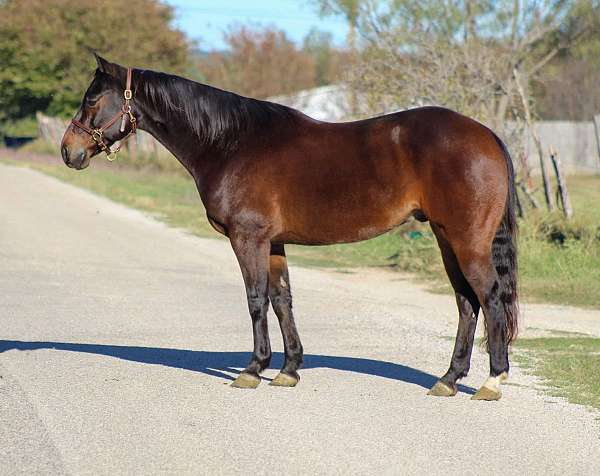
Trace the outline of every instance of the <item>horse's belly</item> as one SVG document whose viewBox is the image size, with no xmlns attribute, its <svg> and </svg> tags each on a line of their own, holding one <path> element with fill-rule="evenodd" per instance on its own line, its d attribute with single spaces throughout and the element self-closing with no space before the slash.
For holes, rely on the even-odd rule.
<svg viewBox="0 0 600 476">
<path fill-rule="evenodd" d="M 414 203 L 393 201 L 385 203 L 368 201 L 359 206 L 343 206 L 338 208 L 325 206 L 321 206 L 305 210 L 298 210 L 286 219 L 282 220 L 284 226 L 282 231 L 277 238 L 282 242 L 311 245 L 346 243 L 366 240 L 382 234 L 405 222 L 417 207 Z"/>
</svg>

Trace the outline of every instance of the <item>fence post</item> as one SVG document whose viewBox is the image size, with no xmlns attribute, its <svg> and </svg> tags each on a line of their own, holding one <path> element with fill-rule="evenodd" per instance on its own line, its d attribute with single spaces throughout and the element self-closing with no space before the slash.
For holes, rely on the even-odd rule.
<svg viewBox="0 0 600 476">
<path fill-rule="evenodd" d="M 520 75 L 516 67 L 513 70 L 513 74 L 516 84 L 518 93 L 519 93 L 525 114 L 525 119 L 530 133 L 539 156 L 541 172 L 546 203 L 549 211 L 554 211 L 555 207 L 548 172 L 545 161 L 545 157 L 540 137 L 537 131 L 530 109 L 528 99 L 522 86 L 520 80 Z"/>
<path fill-rule="evenodd" d="M 563 212 L 566 218 L 569 219 L 573 216 L 573 211 L 570 200 L 565 179 L 563 175 L 560 160 L 559 154 L 552 148 L 550 150 L 550 158 L 553 165 L 554 169 L 557 179 L 558 190 L 560 199 L 562 206 Z"/>
<path fill-rule="evenodd" d="M 600 171 L 600 114 L 595 114 L 597 115 L 594 115 L 593 119 L 595 134 L 598 156 L 597 155 L 599 169 Z"/>
</svg>

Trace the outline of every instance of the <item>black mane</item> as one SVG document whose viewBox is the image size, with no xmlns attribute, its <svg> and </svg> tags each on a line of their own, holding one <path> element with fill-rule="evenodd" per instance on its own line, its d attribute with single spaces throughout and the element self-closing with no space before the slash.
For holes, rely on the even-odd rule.
<svg viewBox="0 0 600 476">
<path fill-rule="evenodd" d="M 266 101 L 249 98 L 173 75 L 146 70 L 141 73 L 140 86 L 141 91 L 150 104 L 149 105 L 167 121 L 180 121 L 189 128 L 205 147 L 229 151 L 235 148 L 241 138 L 249 133 L 275 125 L 280 126 L 286 122 L 292 122 L 298 112 L 286 106 Z"/>
</svg>

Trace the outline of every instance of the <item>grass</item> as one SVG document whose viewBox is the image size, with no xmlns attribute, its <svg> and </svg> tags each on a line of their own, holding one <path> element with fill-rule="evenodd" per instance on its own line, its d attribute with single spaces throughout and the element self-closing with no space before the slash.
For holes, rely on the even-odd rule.
<svg viewBox="0 0 600 476">
<path fill-rule="evenodd" d="M 558 214 L 530 213 L 527 221 L 522 223 L 519 243 L 520 251 L 520 291 L 524 300 L 600 308 L 600 176 L 576 176 L 568 180 L 575 212 L 575 219 L 567 224 Z M 104 162 L 96 163 L 83 173 L 65 168 L 57 157 L 55 164 L 26 161 L 20 153 L 19 162 L 72 184 L 89 189 L 123 204 L 148 212 L 173 226 L 187 229 L 200 236 L 217 237 L 207 221 L 193 181 L 182 170 L 175 161 L 139 159 L 133 163 L 126 156 L 123 162 L 107 166 Z M 434 290 L 450 291 L 435 240 L 427 225 L 413 222 L 367 242 L 319 247 L 288 246 L 288 253 L 292 262 L 303 265 L 350 269 L 356 267 L 384 267 L 413 273 L 418 278 L 427 280 Z M 34 150 L 44 146 L 33 144 Z"/>
<path fill-rule="evenodd" d="M 543 213 L 532 214 L 526 221 L 521 223 L 520 252 L 520 275 L 523 294 L 533 300 L 600 308 L 600 176 L 572 176 L 567 179 L 575 213 L 573 219 L 568 222 L 557 212 L 553 214 Z"/>
<path fill-rule="evenodd" d="M 563 397 L 570 402 L 600 408 L 600 343 L 600 339 L 583 337 L 550 337 L 546 338 L 524 339 L 517 340 L 514 346 L 514 358 L 525 371 L 539 376 L 552 395 Z"/>
</svg>

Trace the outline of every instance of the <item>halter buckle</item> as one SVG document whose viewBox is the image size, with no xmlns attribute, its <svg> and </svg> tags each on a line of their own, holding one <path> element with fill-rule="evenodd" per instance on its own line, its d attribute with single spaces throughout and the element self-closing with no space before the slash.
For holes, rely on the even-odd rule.
<svg viewBox="0 0 600 476">
<path fill-rule="evenodd" d="M 131 100 L 132 98 L 132 90 L 130 89 L 125 89 L 124 92 L 124 98 L 127 100 Z"/>
<path fill-rule="evenodd" d="M 100 144 L 102 141 L 103 131 L 99 129 L 94 129 L 91 134 L 94 141 Z"/>
</svg>

